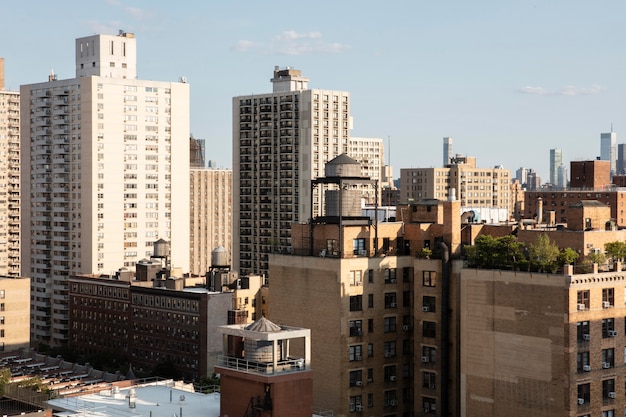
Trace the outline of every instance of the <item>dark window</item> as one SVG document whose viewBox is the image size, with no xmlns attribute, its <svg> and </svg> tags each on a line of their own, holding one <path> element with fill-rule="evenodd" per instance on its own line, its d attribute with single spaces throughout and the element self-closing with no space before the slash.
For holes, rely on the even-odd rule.
<svg viewBox="0 0 626 417">
<path fill-rule="evenodd" d="M 403 282 L 411 282 L 411 275 L 412 277 L 411 268 L 409 267 L 404 267 L 402 271 L 403 271 Z"/>
<path fill-rule="evenodd" d="M 394 332 L 396 331 L 396 317 L 394 316 L 392 317 L 385 317 L 383 321 L 384 321 L 384 331 L 385 333 Z"/>
<path fill-rule="evenodd" d="M 589 360 L 589 352 L 581 352 L 577 353 L 577 370 L 580 374 L 580 372 L 590 371 Z"/>
<path fill-rule="evenodd" d="M 606 399 L 610 399 L 615 398 L 615 380 L 613 379 L 602 380 L 603 394 L 603 398 Z"/>
<path fill-rule="evenodd" d="M 589 290 L 583 290 L 577 292 L 577 302 L 579 306 L 584 306 L 584 309 L 589 309 Z"/>
<path fill-rule="evenodd" d="M 426 397 L 422 397 L 422 402 L 423 410 L 425 414 L 436 414 L 436 399 L 434 398 Z"/>
<path fill-rule="evenodd" d="M 432 296 L 423 296 L 422 309 L 422 311 L 427 312 L 436 312 L 436 298 Z"/>
<path fill-rule="evenodd" d="M 353 254 L 356 255 L 365 256 L 366 254 L 365 239 L 361 238 L 359 238 L 353 240 Z"/>
<path fill-rule="evenodd" d="M 373 368 L 368 368 L 367 373 L 367 382 L 373 382 L 374 378 L 374 372 Z"/>
<path fill-rule="evenodd" d="M 396 366 L 395 365 L 391 365 L 389 366 L 385 366 L 384 369 L 384 380 L 394 382 L 397 378 Z"/>
<path fill-rule="evenodd" d="M 352 361 L 361 361 L 362 359 L 362 346 L 360 345 L 353 345 L 349 347 L 349 360 Z"/>
<path fill-rule="evenodd" d="M 616 336 L 616 332 L 614 330 L 614 319 L 612 318 L 605 318 L 607 319 L 602 319 L 602 337 L 605 338 Z"/>
<path fill-rule="evenodd" d="M 387 308 L 396 308 L 397 306 L 396 294 L 395 292 L 393 293 L 385 293 L 384 296 L 384 307 Z"/>
<path fill-rule="evenodd" d="M 588 383 L 584 383 L 586 384 L 581 384 L 577 386 L 577 390 L 578 400 L 579 406 L 581 402 L 584 404 L 589 404 L 590 400 L 590 384 Z"/>
<path fill-rule="evenodd" d="M 387 390 L 389 391 L 384 391 L 384 395 L 383 399 L 385 408 L 386 407 L 390 407 L 397 406 L 398 404 L 397 399 L 396 390 Z"/>
<path fill-rule="evenodd" d="M 436 347 L 427 346 L 423 346 L 422 349 L 422 357 L 421 359 L 422 363 L 436 363 L 437 349 Z"/>
<path fill-rule="evenodd" d="M 361 295 L 358 295 L 354 296 L 350 296 L 350 311 L 362 311 L 362 297 Z"/>
<path fill-rule="evenodd" d="M 602 293 L 603 307 L 605 308 L 610 306 L 614 306 L 614 288 L 604 288 L 602 289 Z"/>
<path fill-rule="evenodd" d="M 610 348 L 606 349 L 603 349 L 601 353 L 602 367 L 605 369 L 609 368 L 613 368 L 615 366 L 614 357 L 614 348 Z"/>
<path fill-rule="evenodd" d="M 383 349 L 383 351 L 385 358 L 394 357 L 396 356 L 396 342 L 394 341 L 387 341 L 389 342 L 384 342 Z"/>
<path fill-rule="evenodd" d="M 387 268 L 385 269 L 384 270 L 384 282 L 387 283 L 396 283 L 396 269 L 394 268 Z"/>
<path fill-rule="evenodd" d="M 369 333 L 373 333 L 374 329 L 374 319 L 370 318 L 369 320 L 368 318 L 368 331 Z"/>
<path fill-rule="evenodd" d="M 436 387 L 436 374 L 433 372 L 429 372 L 425 371 L 427 372 L 423 372 L 422 385 L 424 388 L 435 389 Z"/>
<path fill-rule="evenodd" d="M 368 294 L 368 308 L 373 308 L 374 306 L 374 294 Z"/>
<path fill-rule="evenodd" d="M 410 291 L 403 291 L 403 307 L 411 307 L 411 299 L 412 299 Z"/>
<path fill-rule="evenodd" d="M 373 283 L 374 281 L 374 273 L 373 269 L 369 269 L 368 272 L 368 281 L 369 283 Z"/>
<path fill-rule="evenodd" d="M 423 324 L 423 337 L 435 338 L 436 336 L 436 322 L 424 321 Z"/>
<path fill-rule="evenodd" d="M 350 332 L 350 336 L 354 337 L 357 336 L 361 336 L 363 335 L 362 322 L 361 320 L 351 320 L 349 323 Z"/>
<path fill-rule="evenodd" d="M 362 370 L 354 370 L 349 372 L 349 385 L 350 387 L 359 386 L 363 385 Z"/>
<path fill-rule="evenodd" d="M 584 321 L 580 322 L 577 322 L 577 339 L 579 342 L 586 341 L 590 338 L 589 331 L 589 321 Z"/>
</svg>

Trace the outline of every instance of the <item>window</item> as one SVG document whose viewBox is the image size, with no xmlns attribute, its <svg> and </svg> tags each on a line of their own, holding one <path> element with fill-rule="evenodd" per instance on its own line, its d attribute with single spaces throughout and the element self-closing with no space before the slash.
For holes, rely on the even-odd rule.
<svg viewBox="0 0 626 417">
<path fill-rule="evenodd" d="M 602 412 L 602 417 L 614 417 L 614 410 L 605 410 L 603 411 Z"/>
<path fill-rule="evenodd" d="M 590 370 L 589 363 L 589 352 L 587 351 L 585 352 L 581 352 L 577 353 L 577 372 L 582 373 L 580 372 L 588 371 Z"/>
<path fill-rule="evenodd" d="M 369 269 L 368 272 L 368 281 L 369 283 L 373 283 L 374 281 L 374 273 L 373 269 Z"/>
<path fill-rule="evenodd" d="M 435 338 L 436 336 L 436 322 L 424 321 L 423 324 L 423 337 Z"/>
<path fill-rule="evenodd" d="M 422 402 L 423 410 L 425 414 L 436 414 L 436 399 L 434 398 L 426 397 L 422 397 Z"/>
<path fill-rule="evenodd" d="M 615 380 L 613 379 L 602 380 L 603 395 L 603 399 L 610 399 L 615 397 Z"/>
<path fill-rule="evenodd" d="M 579 404 L 579 406 L 581 402 L 589 404 L 590 400 L 590 383 L 584 383 L 586 384 L 581 384 L 577 386 Z"/>
<path fill-rule="evenodd" d="M 364 256 L 366 255 L 365 240 L 364 238 L 353 239 L 353 254 L 355 255 Z"/>
<path fill-rule="evenodd" d="M 0 311 L 5 311 L 5 305 L 4 303 L 0 303 Z"/>
<path fill-rule="evenodd" d="M 360 345 L 353 345 L 349 347 L 349 360 L 352 361 L 361 361 L 362 359 L 362 346 Z"/>
<path fill-rule="evenodd" d="M 362 372 L 363 374 L 362 370 L 351 370 L 349 374 L 349 386 L 352 387 L 357 386 L 361 386 L 363 383 Z"/>
<path fill-rule="evenodd" d="M 580 305 L 584 305 L 585 309 L 589 309 L 590 305 L 589 300 L 590 299 L 589 294 L 589 290 L 582 290 L 577 292 L 577 303 Z"/>
<path fill-rule="evenodd" d="M 356 395 L 358 396 L 350 396 L 350 411 L 353 412 L 357 411 L 362 411 L 362 399 L 361 395 Z"/>
<path fill-rule="evenodd" d="M 369 333 L 373 333 L 374 329 L 374 319 L 370 318 L 369 320 L 368 318 L 368 331 Z"/>
<path fill-rule="evenodd" d="M 0 299 L 4 299 L 5 297 L 5 290 L 0 290 Z"/>
<path fill-rule="evenodd" d="M 612 318 L 605 318 L 607 319 L 602 319 L 602 337 L 605 338 L 611 337 L 616 335 L 616 334 L 614 330 L 614 319 Z"/>
<path fill-rule="evenodd" d="M 387 341 L 389 342 L 384 342 L 383 349 L 383 351 L 385 358 L 394 357 L 396 356 L 396 342 L 394 341 Z"/>
<path fill-rule="evenodd" d="M 326 253 L 330 255 L 337 255 L 338 253 L 338 249 L 337 240 L 335 239 L 327 239 L 326 242 Z"/>
<path fill-rule="evenodd" d="M 374 378 L 374 372 L 373 368 L 368 368 L 367 373 L 367 382 L 373 382 Z"/>
<path fill-rule="evenodd" d="M 427 346 L 423 346 L 422 349 L 422 363 L 436 363 L 436 354 L 437 348 L 435 347 Z"/>
<path fill-rule="evenodd" d="M 389 382 L 393 382 L 396 381 L 397 377 L 396 366 L 394 365 L 388 365 L 390 366 L 386 366 L 383 368 L 384 372 L 384 380 Z"/>
<path fill-rule="evenodd" d="M 385 333 L 394 332 L 396 331 L 396 319 L 395 315 L 390 317 L 384 317 L 383 322 L 384 320 L 384 331 Z"/>
<path fill-rule="evenodd" d="M 404 267 L 402 271 L 403 271 L 403 282 L 411 282 L 411 276 L 412 276 L 410 267 Z"/>
<path fill-rule="evenodd" d="M 433 372 L 424 371 L 426 372 L 423 372 L 422 385 L 424 388 L 435 389 L 436 385 L 436 374 Z"/>
<path fill-rule="evenodd" d="M 396 281 L 396 269 L 394 268 L 385 268 L 384 271 L 384 282 L 387 283 L 395 283 Z"/>
<path fill-rule="evenodd" d="M 436 310 L 436 298 L 431 296 L 423 296 L 422 311 L 427 312 L 435 312 Z"/>
<path fill-rule="evenodd" d="M 352 337 L 361 336 L 363 335 L 362 322 L 361 320 L 352 320 L 349 322 L 350 336 Z"/>
<path fill-rule="evenodd" d="M 432 271 L 423 271 L 423 286 L 428 287 L 435 287 L 436 285 L 436 272 Z"/>
<path fill-rule="evenodd" d="M 362 285 L 362 271 L 358 270 L 354 270 L 349 272 L 350 281 L 350 285 L 353 286 L 355 285 L 358 286 Z"/>
<path fill-rule="evenodd" d="M 361 295 L 358 295 L 354 296 L 350 296 L 350 311 L 362 311 L 362 297 Z"/>
<path fill-rule="evenodd" d="M 589 321 L 584 321 L 580 322 L 577 322 L 577 340 L 580 342 L 585 341 L 590 338 L 589 337 Z"/>
<path fill-rule="evenodd" d="M 373 308 L 374 306 L 374 294 L 368 294 L 368 308 Z"/>
<path fill-rule="evenodd" d="M 614 357 L 614 348 L 610 348 L 606 349 L 603 349 L 601 355 L 602 363 L 602 367 L 605 369 L 612 368 L 615 366 Z"/>
<path fill-rule="evenodd" d="M 371 343 L 369 343 L 367 348 L 368 352 L 368 357 L 373 357 L 373 344 Z"/>
<path fill-rule="evenodd" d="M 602 288 L 602 293 L 603 307 L 614 306 L 614 288 Z"/>
<path fill-rule="evenodd" d="M 374 407 L 374 398 L 372 393 L 368 393 L 368 408 L 370 408 Z"/>
<path fill-rule="evenodd" d="M 397 306 L 396 293 L 385 293 L 384 296 L 384 307 L 387 308 L 396 308 Z"/>
<path fill-rule="evenodd" d="M 396 390 L 386 390 L 388 391 L 384 391 L 384 399 L 383 397 L 384 402 L 384 406 L 387 407 L 397 406 L 398 404 L 396 392 Z"/>
</svg>

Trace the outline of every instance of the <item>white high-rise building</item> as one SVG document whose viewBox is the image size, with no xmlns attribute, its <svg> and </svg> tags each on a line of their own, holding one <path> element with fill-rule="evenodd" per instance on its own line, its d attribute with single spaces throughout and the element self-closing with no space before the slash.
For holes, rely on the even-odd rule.
<svg viewBox="0 0 626 417">
<path fill-rule="evenodd" d="M 20 277 L 20 132 L 20 93 L 15 91 L 8 91 L 4 89 L 4 59 L 0 57 L 0 276 Z"/>
<path fill-rule="evenodd" d="M 385 175 L 384 152 L 383 138 L 360 138 L 352 137 L 348 140 L 350 145 L 347 154 L 352 158 L 361 164 L 361 175 L 370 179 L 378 181 L 378 204 L 381 205 L 381 200 L 380 189 L 384 187 L 391 187 Z M 376 191 L 373 184 L 364 184 L 357 186 L 362 190 L 365 203 L 373 206 L 376 201 Z"/>
<path fill-rule="evenodd" d="M 233 215 L 234 219 L 233 242 L 233 267 L 242 275 L 253 273 L 263 274 L 268 272 L 268 253 L 276 251 L 288 251 L 291 246 L 291 222 L 307 222 L 311 215 L 312 198 L 314 215 L 319 214 L 323 203 L 321 190 L 316 188 L 311 196 L 311 180 L 324 176 L 324 168 L 326 163 L 342 153 L 349 153 L 349 131 L 351 127 L 350 97 L 348 92 L 314 89 L 308 89 L 309 79 L 301 75 L 301 71 L 293 69 L 280 69 L 276 67 L 272 79 L 273 89 L 271 93 L 233 97 Z"/>
<path fill-rule="evenodd" d="M 22 273 L 32 277 L 32 337 L 57 346 L 68 340 L 68 276 L 76 274 L 109 274 L 123 267 L 133 269 L 137 262 L 152 255 L 155 241 L 162 239 L 170 242 L 169 266 L 189 271 L 189 182 L 190 149 L 189 144 L 189 85 L 185 83 L 138 80 L 136 76 L 136 40 L 133 34 L 120 32 L 119 36 L 95 35 L 76 39 L 76 78 L 60 80 L 52 73 L 47 82 L 21 86 L 21 112 L 30 116 L 22 118 L 22 206 L 30 208 L 22 217 L 23 235 L 30 238 L 22 240 Z"/>
<path fill-rule="evenodd" d="M 611 176 L 615 174 L 616 170 L 617 148 L 617 136 L 615 132 L 611 131 L 610 133 L 601 133 L 601 148 L 600 159 L 610 161 L 610 168 Z"/>
</svg>

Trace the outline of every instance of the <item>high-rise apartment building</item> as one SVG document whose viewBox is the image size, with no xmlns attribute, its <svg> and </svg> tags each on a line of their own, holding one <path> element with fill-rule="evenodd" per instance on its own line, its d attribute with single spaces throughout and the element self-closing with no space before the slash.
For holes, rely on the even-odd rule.
<svg viewBox="0 0 626 417">
<path fill-rule="evenodd" d="M 443 168 L 451 163 L 451 157 L 452 159 L 454 155 L 453 152 L 453 138 L 449 137 L 444 137 L 443 140 Z"/>
<path fill-rule="evenodd" d="M 390 186 L 388 179 L 385 174 L 384 153 L 384 146 L 382 138 L 362 138 L 350 137 L 348 153 L 350 157 L 354 159 L 361 164 L 361 176 L 378 181 L 378 189 Z M 381 205 L 381 195 L 379 190 L 378 195 L 372 184 L 362 184 L 362 192 L 366 203 L 373 206 L 378 196 L 378 204 Z"/>
<path fill-rule="evenodd" d="M 351 126 L 350 97 L 348 92 L 314 89 L 309 89 L 309 79 L 302 76 L 301 71 L 293 69 L 280 69 L 276 66 L 272 80 L 273 89 L 271 93 L 233 97 L 233 189 L 237 191 L 233 195 L 233 268 L 243 275 L 254 273 L 265 274 L 269 270 L 268 253 L 286 251 L 291 247 L 291 235 L 290 230 L 292 222 L 307 221 L 311 216 L 311 200 L 314 212 L 319 212 L 322 205 L 322 193 L 317 189 L 311 196 L 311 180 L 323 175 L 325 163 L 343 153 L 349 153 L 349 130 Z"/>
<path fill-rule="evenodd" d="M 550 149 L 550 178 L 549 180 L 551 185 L 557 185 L 558 179 L 558 167 L 562 165 L 563 161 L 562 150 L 558 148 Z"/>
<path fill-rule="evenodd" d="M 626 143 L 617 144 L 616 170 L 616 174 L 618 175 L 622 175 L 626 174 Z"/>
<path fill-rule="evenodd" d="M 488 207 L 509 208 L 510 171 L 501 167 L 487 168 L 477 168 L 475 157 L 464 157 L 456 156 L 445 168 L 411 168 L 401 169 L 401 202 L 419 201 L 429 199 L 446 200 L 454 194 L 464 207 Z"/>
<path fill-rule="evenodd" d="M 227 250 L 232 257 L 232 170 L 228 169 L 200 168 L 191 168 L 190 175 L 190 273 L 197 275 L 205 275 L 211 266 L 211 254 L 214 249 L 221 246 Z"/>
<path fill-rule="evenodd" d="M 22 241 L 22 273 L 32 277 L 32 334 L 35 339 L 52 344 L 62 344 L 68 340 L 68 276 L 76 274 L 107 274 L 123 266 L 132 269 L 138 261 L 152 255 L 154 242 L 161 239 L 171 242 L 168 263 L 185 271 L 189 270 L 189 162 L 189 85 L 185 83 L 138 80 L 136 74 L 136 40 L 133 34 L 120 32 L 117 36 L 95 35 L 76 39 L 76 78 L 60 80 L 52 73 L 47 82 L 21 86 L 21 112 L 30 116 L 21 120 L 22 142 L 22 206 L 31 208 L 22 218 L 23 233 L 30 238 Z"/>
<path fill-rule="evenodd" d="M 20 93 L 5 90 L 4 83 L 4 59 L 0 57 L 0 203 L 0 276 L 12 276 L 16 277 L 20 275 Z"/>
<path fill-rule="evenodd" d="M 610 161 L 610 168 L 611 176 L 615 174 L 616 170 L 617 148 L 616 149 L 617 136 L 615 132 L 611 131 L 610 133 L 601 133 L 601 148 L 600 159 L 603 160 Z"/>
</svg>

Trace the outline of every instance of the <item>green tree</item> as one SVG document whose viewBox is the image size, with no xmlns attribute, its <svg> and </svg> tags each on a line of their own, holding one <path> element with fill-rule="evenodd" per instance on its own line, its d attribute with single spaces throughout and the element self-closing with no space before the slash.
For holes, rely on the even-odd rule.
<svg viewBox="0 0 626 417">
<path fill-rule="evenodd" d="M 430 259 L 433 253 L 431 249 L 427 248 L 422 248 L 418 253 L 418 258 L 426 259 Z"/>
<path fill-rule="evenodd" d="M 598 252 L 593 252 L 588 255 L 588 259 L 593 263 L 600 265 L 605 263 L 606 261 L 606 257 L 604 253 Z"/>
<path fill-rule="evenodd" d="M 571 248 L 567 247 L 569 248 L 565 248 L 559 253 L 558 258 L 558 262 L 561 266 L 565 265 L 569 265 L 573 264 L 576 259 L 578 259 L 579 256 L 577 252 Z"/>
<path fill-rule="evenodd" d="M 513 268 L 524 259 L 522 248 L 523 244 L 517 241 L 515 236 L 509 235 L 498 238 L 488 235 L 482 235 L 476 238 L 474 246 L 465 246 L 465 252 L 470 265 L 487 268 L 498 268 L 509 269 Z"/>
<path fill-rule="evenodd" d="M 3 368 L 1 369 L 0 370 L 0 395 L 4 393 L 4 389 L 5 385 L 9 384 L 9 383 L 11 379 L 11 372 L 9 368 Z"/>
<path fill-rule="evenodd" d="M 553 271 L 556 267 L 559 254 L 558 246 L 553 242 L 552 242 L 547 234 L 541 233 L 537 237 L 534 243 L 529 245 L 529 259 L 532 265 L 539 269 L 538 270 L 543 272 L 548 271 Z"/>
<path fill-rule="evenodd" d="M 614 262 L 622 261 L 626 253 L 626 243 L 619 241 L 615 241 L 613 242 L 607 242 L 605 245 L 605 250 L 607 254 L 612 260 Z"/>
</svg>

